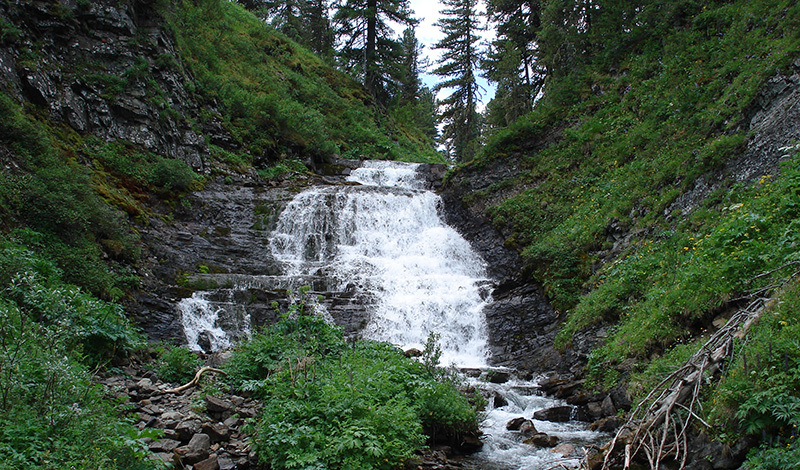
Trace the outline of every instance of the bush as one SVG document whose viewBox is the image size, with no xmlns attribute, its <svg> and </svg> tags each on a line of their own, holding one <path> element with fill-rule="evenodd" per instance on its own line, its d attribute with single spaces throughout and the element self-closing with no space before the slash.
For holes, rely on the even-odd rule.
<svg viewBox="0 0 800 470">
<path fill-rule="evenodd" d="M 166 191 L 170 191 L 185 192 L 192 188 L 198 181 L 198 176 L 188 165 L 181 161 L 173 159 L 165 159 L 161 158 L 154 166 L 149 181 L 153 185 Z"/>
<path fill-rule="evenodd" d="M 157 365 L 157 374 L 163 381 L 185 383 L 192 379 L 203 363 L 193 352 L 186 348 L 174 346 L 160 347 Z"/>
<path fill-rule="evenodd" d="M 140 337 L 131 327 L 119 306 L 95 298 L 74 286 L 63 283 L 55 264 L 20 245 L 0 239 L 0 358 L 0 469 L 106 468 L 113 469 L 150 469 L 164 467 L 154 461 L 140 437 L 157 437 L 152 433 L 142 433 L 121 416 L 119 404 L 106 399 L 103 388 L 92 383 L 89 367 L 96 368 L 129 352 L 140 345 Z"/>
<path fill-rule="evenodd" d="M 345 342 L 341 329 L 329 324 L 309 311 L 309 305 L 297 306 L 277 324 L 259 333 L 238 347 L 226 367 L 233 385 L 255 392 L 264 402 L 264 409 L 253 429 L 254 447 L 262 463 L 277 470 L 295 468 L 390 469 L 403 464 L 425 441 L 424 431 L 446 433 L 477 432 L 477 413 L 452 381 L 442 379 L 442 374 L 431 371 L 421 363 L 403 356 L 402 352 L 390 344 L 367 341 Z"/>
</svg>

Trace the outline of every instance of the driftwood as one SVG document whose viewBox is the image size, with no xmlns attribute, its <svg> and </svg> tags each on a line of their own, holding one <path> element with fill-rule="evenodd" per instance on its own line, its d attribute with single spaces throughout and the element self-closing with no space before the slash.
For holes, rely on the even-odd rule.
<svg viewBox="0 0 800 470">
<path fill-rule="evenodd" d="M 672 457 L 684 470 L 688 455 L 688 432 L 691 424 L 695 422 L 708 426 L 698 415 L 700 389 L 705 381 L 711 378 L 720 368 L 723 361 L 732 355 L 734 339 L 743 337 L 750 324 L 759 316 L 766 306 L 768 297 L 758 296 L 745 307 L 736 312 L 723 327 L 719 330 L 683 365 L 658 384 L 634 410 L 626 424 L 619 429 L 615 436 L 601 451 L 604 455 L 601 468 L 605 470 L 614 467 L 630 468 L 633 459 L 643 452 L 652 469 L 658 469 L 666 457 Z M 590 468 L 589 461 L 584 461 L 584 468 Z M 764 289 L 757 294 L 765 294 Z"/>
<path fill-rule="evenodd" d="M 173 389 L 166 390 L 162 393 L 180 393 L 198 384 L 201 376 L 207 372 L 212 372 L 227 376 L 226 372 L 222 370 L 206 366 L 198 370 L 193 379 L 188 383 Z"/>
</svg>

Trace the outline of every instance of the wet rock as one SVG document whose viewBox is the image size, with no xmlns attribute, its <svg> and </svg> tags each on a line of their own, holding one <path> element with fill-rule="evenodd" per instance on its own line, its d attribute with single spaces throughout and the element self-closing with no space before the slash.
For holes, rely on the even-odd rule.
<svg viewBox="0 0 800 470">
<path fill-rule="evenodd" d="M 481 450 L 483 446 L 483 443 L 477 436 L 467 435 L 462 437 L 461 441 L 458 444 L 458 451 L 467 454 L 477 452 Z"/>
<path fill-rule="evenodd" d="M 575 448 L 572 444 L 566 443 L 561 443 L 549 451 L 555 454 L 559 454 L 562 457 L 568 457 L 575 454 Z"/>
<path fill-rule="evenodd" d="M 530 420 L 526 420 L 520 425 L 519 430 L 520 434 L 525 435 L 529 435 L 536 434 L 537 432 L 533 422 Z"/>
<path fill-rule="evenodd" d="M 494 408 L 498 408 L 509 405 L 508 404 L 508 402 L 506 398 L 501 394 L 497 392 L 496 392 L 493 397 L 493 404 Z"/>
<path fill-rule="evenodd" d="M 622 425 L 622 419 L 616 416 L 611 416 L 606 418 L 601 419 L 595 422 L 590 425 L 590 430 L 594 431 L 603 432 L 613 432 Z"/>
<path fill-rule="evenodd" d="M 554 447 L 559 444 L 559 440 L 556 436 L 552 436 L 545 433 L 537 433 L 522 442 L 539 447 Z"/>
<path fill-rule="evenodd" d="M 570 406 L 558 406 L 536 411 L 533 416 L 533 418 L 541 421 L 560 422 L 568 422 L 571 418 L 574 407 Z"/>
<path fill-rule="evenodd" d="M 497 384 L 502 384 L 508 382 L 512 373 L 505 371 L 492 370 L 487 373 L 487 378 L 489 382 Z"/>
<path fill-rule="evenodd" d="M 420 357 L 424 354 L 423 353 L 422 351 L 416 348 L 411 348 L 409 349 L 404 351 L 404 356 L 409 358 L 416 357 Z"/>
<path fill-rule="evenodd" d="M 519 430 L 520 427 L 527 419 L 523 417 L 518 417 L 512 419 L 507 422 L 506 427 L 507 430 L 514 431 Z"/>
</svg>

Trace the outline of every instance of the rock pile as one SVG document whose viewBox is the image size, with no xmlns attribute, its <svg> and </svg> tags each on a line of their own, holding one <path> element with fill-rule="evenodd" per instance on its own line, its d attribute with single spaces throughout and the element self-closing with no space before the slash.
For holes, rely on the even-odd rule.
<svg viewBox="0 0 800 470">
<path fill-rule="evenodd" d="M 196 388 L 187 390 L 180 394 L 164 393 L 175 385 L 161 382 L 149 371 L 126 366 L 123 376 L 111 376 L 103 378 L 99 381 L 108 388 L 109 393 L 124 401 L 133 415 L 138 418 L 136 425 L 140 429 L 151 429 L 163 431 L 163 437 L 156 439 L 145 438 L 145 442 L 158 458 L 174 464 L 176 469 L 211 470 L 245 470 L 256 467 L 256 457 L 248 437 L 240 431 L 245 419 L 256 417 L 259 407 L 258 403 L 251 399 L 232 394 L 206 395 Z"/>
</svg>

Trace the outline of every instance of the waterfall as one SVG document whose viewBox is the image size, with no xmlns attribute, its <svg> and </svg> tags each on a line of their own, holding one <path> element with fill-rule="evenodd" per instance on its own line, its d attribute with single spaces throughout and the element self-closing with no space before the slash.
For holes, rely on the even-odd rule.
<svg viewBox="0 0 800 470">
<path fill-rule="evenodd" d="M 488 374 L 487 329 L 482 309 L 491 301 L 492 282 L 488 279 L 484 263 L 464 238 L 443 222 L 440 212 L 442 203 L 438 196 L 424 189 L 415 164 L 369 161 L 349 175 L 349 185 L 314 186 L 296 195 L 279 215 L 276 226 L 265 241 L 282 270 L 278 276 L 228 273 L 196 275 L 196 279 L 227 287 L 197 293 L 177 304 L 191 349 L 218 350 L 230 347 L 237 338 L 249 334 L 251 317 L 246 304 L 255 292 L 286 290 L 308 285 L 314 290 L 355 299 L 370 314 L 359 334 L 370 339 L 390 342 L 401 347 L 422 349 L 430 333 L 438 334 L 443 366 L 453 364 Z M 522 416 L 530 418 L 535 410 L 564 404 L 558 401 L 537 395 L 537 383 L 514 379 L 501 385 L 477 377 L 471 382 L 488 396 L 501 397 L 508 403 L 495 407 L 492 399 L 482 426 L 487 437 L 483 450 L 471 458 L 475 468 L 494 470 L 538 470 L 577 462 L 574 451 L 567 460 L 547 449 L 525 444 L 523 435 L 506 429 L 507 420 Z M 572 421 L 565 423 L 535 422 L 536 428 L 577 447 L 596 440 L 601 435 L 587 431 L 585 424 Z"/>
<path fill-rule="evenodd" d="M 393 162 L 366 162 L 364 167 L 353 171 L 348 180 L 360 185 L 315 187 L 296 196 L 281 214 L 270 242 L 274 257 L 282 262 L 288 275 L 302 277 L 326 274 L 332 290 L 355 290 L 371 301 L 371 317 L 363 333 L 366 338 L 390 342 L 405 348 L 422 348 L 430 332 L 438 334 L 444 363 L 465 366 L 485 366 L 487 359 L 487 333 L 482 311 L 488 299 L 489 281 L 486 277 L 484 263 L 464 238 L 441 220 L 441 199 L 432 192 L 421 189 L 423 184 L 416 175 L 418 165 Z"/>
</svg>

